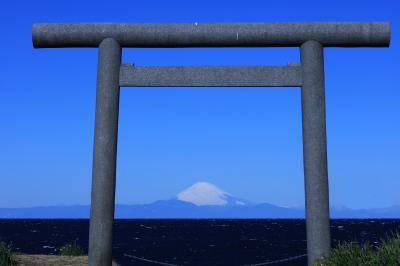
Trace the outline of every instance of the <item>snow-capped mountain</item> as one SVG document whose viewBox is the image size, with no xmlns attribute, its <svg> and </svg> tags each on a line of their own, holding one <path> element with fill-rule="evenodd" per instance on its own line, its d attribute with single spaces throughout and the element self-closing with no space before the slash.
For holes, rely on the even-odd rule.
<svg viewBox="0 0 400 266">
<path fill-rule="evenodd" d="M 191 203 L 197 206 L 217 206 L 238 205 L 242 206 L 250 203 L 245 200 L 239 199 L 226 192 L 222 190 L 216 186 L 210 183 L 204 182 L 198 182 L 178 194 L 176 198 L 178 200 Z"/>
<path fill-rule="evenodd" d="M 212 184 L 205 182 L 198 182 L 179 193 L 174 197 L 168 200 L 159 200 L 149 204 L 126 205 L 116 204 L 115 209 L 115 218 L 197 218 L 295 218 L 305 218 L 304 206 L 296 206 L 286 207 L 278 206 L 267 203 L 254 204 L 248 201 L 241 199 L 235 197 Z M 90 206 L 86 205 L 79 206 L 56 206 L 42 207 L 20 208 L 0 208 L 0 218 L 89 218 Z M 400 218 L 400 206 L 392 206 L 387 208 L 365 209 L 350 209 L 344 206 L 330 206 L 330 212 L 331 218 Z"/>
</svg>

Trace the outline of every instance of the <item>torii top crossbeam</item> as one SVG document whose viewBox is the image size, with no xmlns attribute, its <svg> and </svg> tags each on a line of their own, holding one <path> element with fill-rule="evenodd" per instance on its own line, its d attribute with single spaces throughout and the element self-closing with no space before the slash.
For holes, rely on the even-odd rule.
<svg viewBox="0 0 400 266">
<path fill-rule="evenodd" d="M 156 23 L 60 23 L 33 24 L 32 34 L 34 47 L 39 48 L 72 47 L 98 47 L 103 39 L 110 38 L 116 39 L 121 47 L 298 47 L 306 41 L 315 40 L 325 47 L 388 47 L 390 42 L 390 23 L 376 22 L 363 23 L 359 22 L 330 22 L 318 23 L 308 22 L 306 23 L 168 23 L 164 24 Z"/>
</svg>

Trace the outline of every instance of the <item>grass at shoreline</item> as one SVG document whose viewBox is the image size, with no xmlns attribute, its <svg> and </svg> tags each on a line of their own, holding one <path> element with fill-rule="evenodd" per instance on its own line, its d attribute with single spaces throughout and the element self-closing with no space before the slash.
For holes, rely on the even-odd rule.
<svg viewBox="0 0 400 266">
<path fill-rule="evenodd" d="M 395 233 L 391 232 L 391 235 L 386 237 L 386 239 L 381 239 L 381 245 L 373 248 L 367 240 L 362 247 L 356 241 L 348 243 L 349 242 L 340 243 L 336 248 L 332 249 L 329 255 L 316 262 L 316 266 L 400 266 L 400 233 L 396 231 Z"/>
<path fill-rule="evenodd" d="M 53 265 L 62 266 L 84 266 L 88 265 L 88 256 L 84 254 L 83 249 L 77 245 L 76 241 L 67 244 L 60 249 L 60 255 L 52 255 L 30 254 L 25 254 L 12 252 L 12 246 L 0 241 L 0 266 L 55 266 Z M 113 261 L 112 264 L 114 266 L 118 266 L 118 264 Z"/>
<path fill-rule="evenodd" d="M 15 256 L 11 249 L 12 249 L 11 245 L 7 245 L 6 243 L 2 242 L 0 242 L 0 266 L 12 266 L 16 265 Z"/>
<path fill-rule="evenodd" d="M 78 245 L 76 239 L 75 241 L 68 243 L 61 248 L 60 251 L 60 255 L 65 256 L 81 256 L 85 255 L 84 250 Z"/>
</svg>

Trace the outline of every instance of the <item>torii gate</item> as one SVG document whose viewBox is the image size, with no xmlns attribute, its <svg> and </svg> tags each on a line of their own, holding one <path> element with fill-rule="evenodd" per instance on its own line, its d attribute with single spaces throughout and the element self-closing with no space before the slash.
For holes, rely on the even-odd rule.
<svg viewBox="0 0 400 266">
<path fill-rule="evenodd" d="M 89 266 L 111 265 L 112 257 L 112 237 L 114 216 L 115 194 L 117 138 L 120 87 L 301 87 L 302 122 L 305 192 L 308 265 L 312 266 L 316 260 L 329 252 L 331 245 L 329 218 L 329 199 L 326 139 L 324 66 L 323 47 L 388 47 L 390 42 L 390 23 L 372 23 L 331 22 L 327 23 L 197 23 L 141 24 L 106 23 L 72 24 L 34 24 L 32 29 L 33 47 L 38 48 L 99 47 L 98 63 L 93 162 L 89 242 Z M 121 65 L 121 47 L 177 48 L 182 47 L 300 47 L 300 64 L 290 64 L 286 66 L 171 66 L 138 67 L 131 65 Z"/>
</svg>

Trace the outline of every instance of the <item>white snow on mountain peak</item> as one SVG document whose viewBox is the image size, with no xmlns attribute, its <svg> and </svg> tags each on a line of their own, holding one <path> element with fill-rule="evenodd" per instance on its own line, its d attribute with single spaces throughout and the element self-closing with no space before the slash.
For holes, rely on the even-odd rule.
<svg viewBox="0 0 400 266">
<path fill-rule="evenodd" d="M 229 204 L 227 200 L 230 194 L 222 190 L 216 186 L 210 183 L 204 182 L 198 182 L 181 192 L 177 195 L 177 199 L 183 201 L 192 203 L 198 206 L 211 205 L 224 205 Z"/>
<path fill-rule="evenodd" d="M 238 205 L 243 205 L 241 206 L 246 205 L 246 203 L 242 201 L 237 200 L 234 202 Z"/>
</svg>

